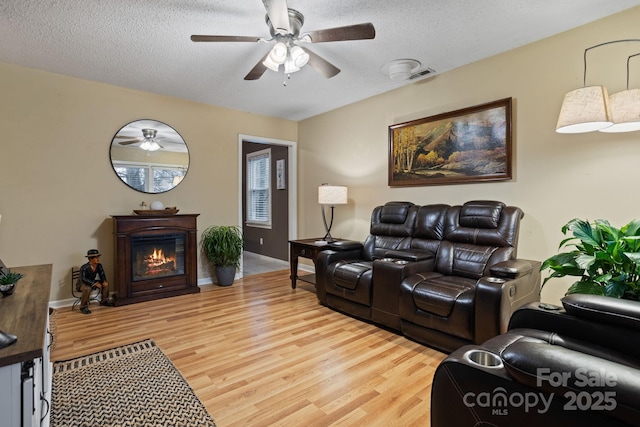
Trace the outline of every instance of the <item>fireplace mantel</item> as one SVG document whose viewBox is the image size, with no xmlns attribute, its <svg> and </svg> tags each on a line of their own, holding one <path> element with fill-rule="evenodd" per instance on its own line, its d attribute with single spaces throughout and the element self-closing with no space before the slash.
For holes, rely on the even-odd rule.
<svg viewBox="0 0 640 427">
<path fill-rule="evenodd" d="M 195 293 L 200 291 L 197 285 L 197 218 L 198 214 L 180 214 L 176 215 L 112 215 L 115 240 L 115 279 L 114 288 L 116 305 L 121 305 L 186 294 Z M 141 278 L 134 274 L 134 265 L 136 254 L 132 251 L 135 244 L 142 237 L 152 240 L 156 238 L 160 239 L 165 236 L 178 236 L 181 268 L 176 273 L 157 277 L 151 276 Z"/>
</svg>

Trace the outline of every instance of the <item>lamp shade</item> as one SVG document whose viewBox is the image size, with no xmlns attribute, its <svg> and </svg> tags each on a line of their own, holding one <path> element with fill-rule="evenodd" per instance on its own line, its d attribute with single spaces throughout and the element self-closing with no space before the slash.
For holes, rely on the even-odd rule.
<svg viewBox="0 0 640 427">
<path fill-rule="evenodd" d="M 615 93 L 611 95 L 609 100 L 613 125 L 599 130 L 609 133 L 627 132 L 640 130 L 640 89 L 632 89 Z"/>
<path fill-rule="evenodd" d="M 606 88 L 602 86 L 590 86 L 574 90 L 566 94 L 562 105 L 556 128 L 556 132 L 561 133 L 579 133 L 596 131 L 612 125 L 609 103 L 609 98 Z"/>
<path fill-rule="evenodd" d="M 322 185 L 318 187 L 318 203 L 321 204 L 333 205 L 340 204 L 347 204 L 348 199 L 347 188 L 348 187 L 344 186 Z"/>
</svg>

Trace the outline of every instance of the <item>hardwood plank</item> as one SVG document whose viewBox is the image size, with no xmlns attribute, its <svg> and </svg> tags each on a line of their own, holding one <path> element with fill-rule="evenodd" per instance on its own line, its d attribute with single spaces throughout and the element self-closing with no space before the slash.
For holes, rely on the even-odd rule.
<svg viewBox="0 0 640 427">
<path fill-rule="evenodd" d="M 203 286 L 200 293 L 117 307 L 91 306 L 92 315 L 85 315 L 67 308 L 58 310 L 56 344 L 51 360 L 64 360 L 149 338 L 153 339 L 184 376 L 220 427 L 235 426 L 410 426 L 428 426 L 431 385 L 434 370 L 445 355 L 391 332 L 331 310 L 318 304 L 313 287 L 301 286 L 291 290 L 288 270 L 246 277 L 229 287 Z"/>
</svg>

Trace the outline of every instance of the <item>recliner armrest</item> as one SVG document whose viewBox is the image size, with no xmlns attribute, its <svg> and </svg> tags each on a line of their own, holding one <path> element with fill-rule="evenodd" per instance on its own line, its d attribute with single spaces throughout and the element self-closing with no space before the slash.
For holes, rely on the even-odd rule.
<svg viewBox="0 0 640 427">
<path fill-rule="evenodd" d="M 598 295 L 576 294 L 570 294 L 562 298 L 562 303 L 567 313 L 576 317 L 595 321 L 608 323 L 633 329 L 640 330 L 640 302 Z"/>
<path fill-rule="evenodd" d="M 427 260 L 435 258 L 435 254 L 433 252 L 424 250 L 415 250 L 408 249 L 406 250 L 390 250 L 385 253 L 385 257 L 395 258 L 408 261 L 414 261 L 412 262 Z"/>
<path fill-rule="evenodd" d="M 513 279 L 526 274 L 530 273 L 531 269 L 533 268 L 531 262 L 525 260 L 517 259 L 515 260 L 510 260 L 497 263 L 490 268 L 491 274 L 496 277 Z"/>
<path fill-rule="evenodd" d="M 480 278 L 476 285 L 475 328 L 475 342 L 480 343 L 507 331 L 510 319 L 514 311 L 520 307 L 531 302 L 539 300 L 540 282 L 539 262 L 527 260 L 512 260 L 499 263 L 490 269 L 493 275 Z M 497 266 L 497 272 L 508 273 L 516 277 L 499 277 L 493 269 Z"/>
<path fill-rule="evenodd" d="M 331 242 L 327 245 L 330 249 L 338 251 L 342 251 L 359 250 L 363 248 L 363 244 L 358 241 L 349 241 L 346 240 L 342 241 L 335 241 Z"/>
<path fill-rule="evenodd" d="M 610 411 L 607 415 L 627 423 L 636 423 L 640 410 L 637 397 L 640 390 L 640 370 L 577 351 L 546 343 L 518 341 L 506 347 L 501 356 L 507 373 L 517 382 L 537 391 L 541 391 L 570 399 L 579 395 L 589 397 L 589 405 L 607 405 L 602 408 Z M 608 391 L 608 398 L 597 403 L 598 396 L 602 396 L 604 391 Z M 579 396 L 578 402 L 584 402 Z"/>
</svg>

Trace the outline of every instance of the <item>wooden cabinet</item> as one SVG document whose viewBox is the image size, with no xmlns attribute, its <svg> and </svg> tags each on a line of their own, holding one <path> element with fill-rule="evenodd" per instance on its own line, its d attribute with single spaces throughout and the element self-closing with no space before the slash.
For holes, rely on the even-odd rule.
<svg viewBox="0 0 640 427">
<path fill-rule="evenodd" d="M 48 426 L 51 397 L 51 365 L 49 355 L 50 336 L 48 331 L 49 317 L 49 300 L 52 268 L 51 264 L 11 268 L 11 270 L 24 275 L 12 295 L 0 299 L 0 330 L 18 336 L 18 341 L 0 350 L 0 427 L 39 426 Z"/>
<path fill-rule="evenodd" d="M 113 286 L 115 294 L 115 305 L 121 305 L 186 294 L 200 292 L 197 283 L 197 214 L 182 214 L 180 215 L 140 215 L 112 216 L 115 241 L 115 274 Z M 152 242 L 164 238 L 175 239 L 178 255 L 173 254 L 177 267 L 168 274 L 145 274 L 139 271 L 140 254 L 136 254 L 137 247 L 152 247 Z"/>
</svg>

